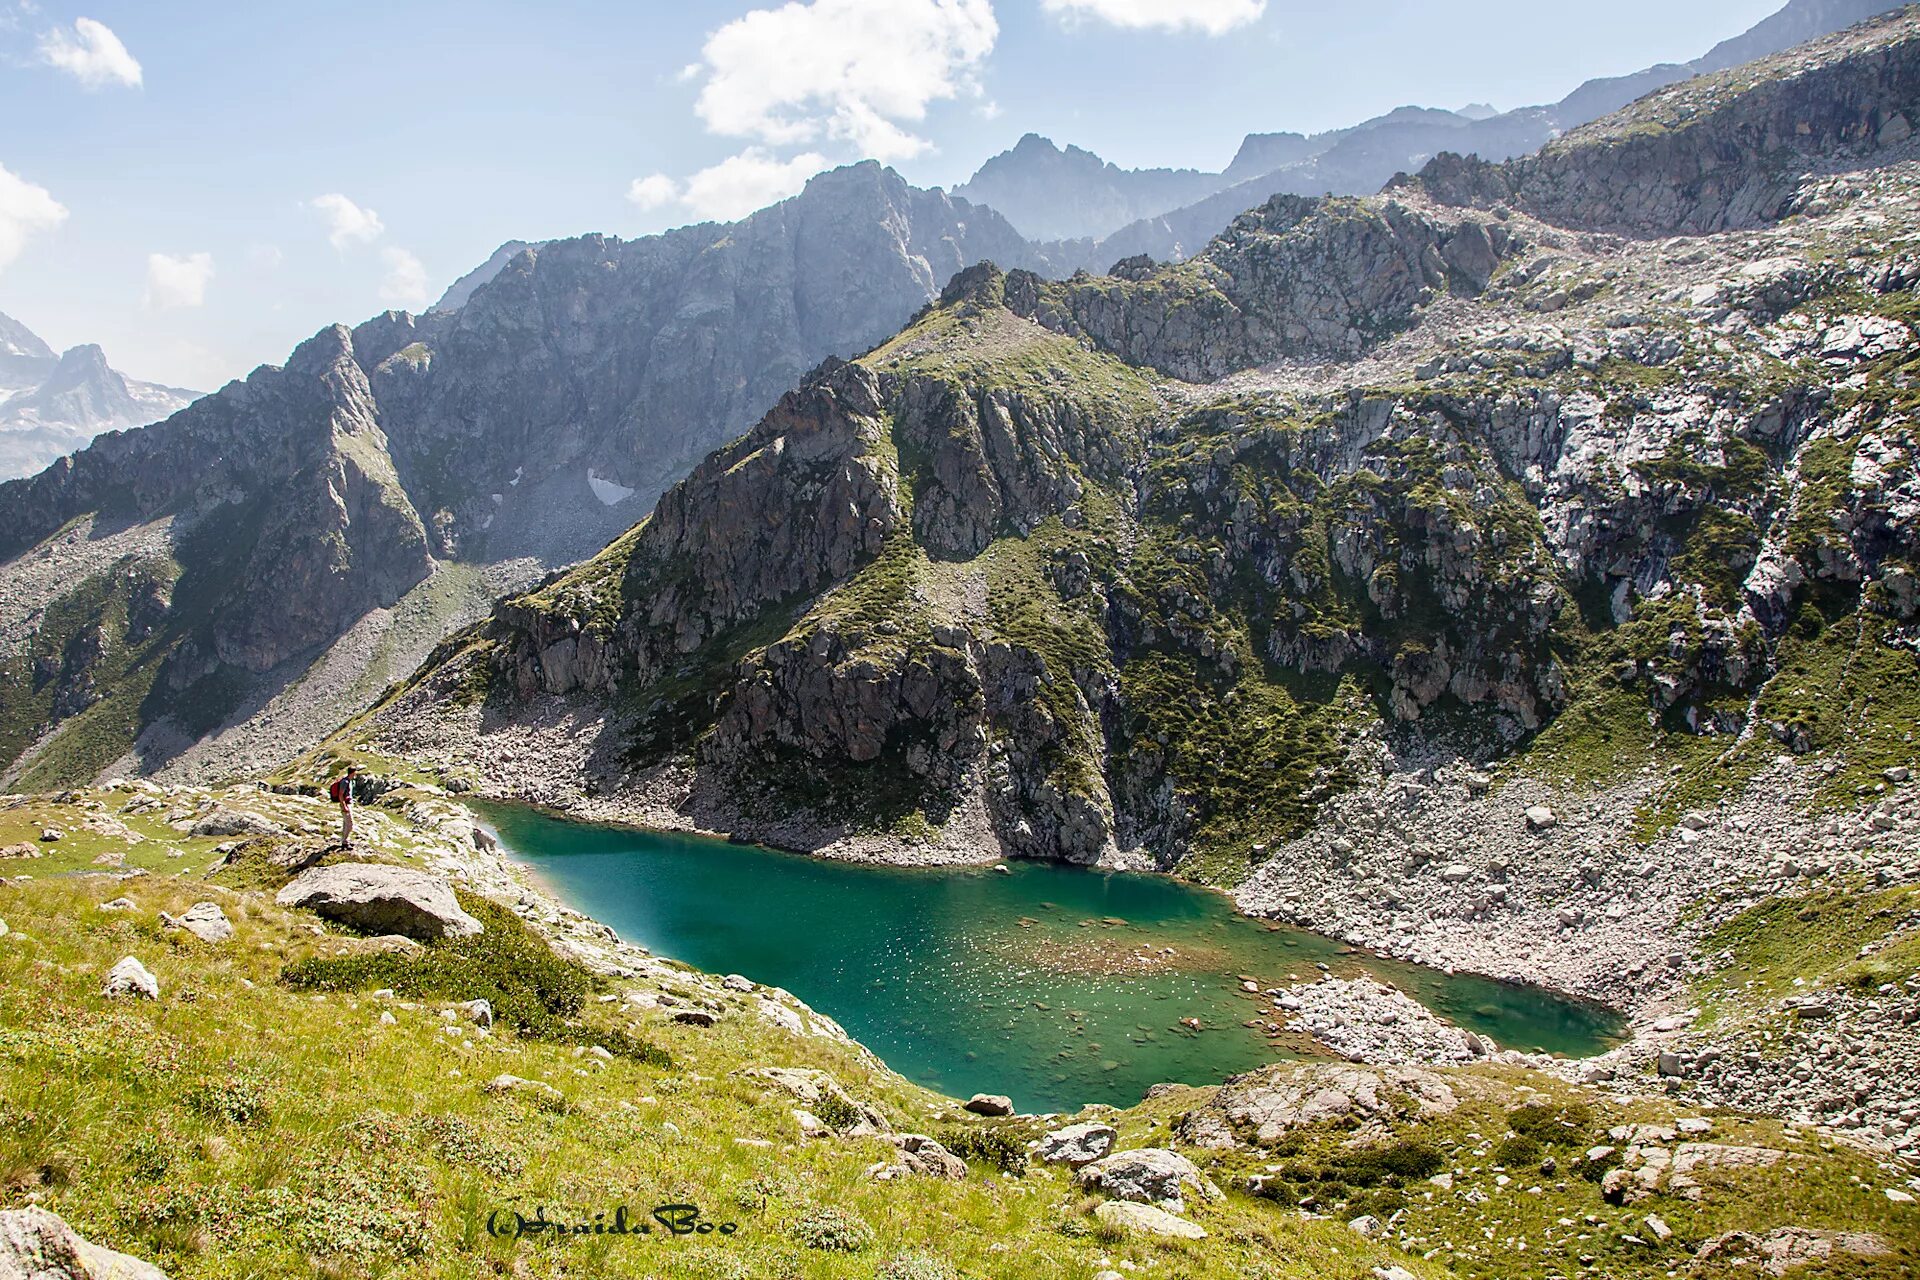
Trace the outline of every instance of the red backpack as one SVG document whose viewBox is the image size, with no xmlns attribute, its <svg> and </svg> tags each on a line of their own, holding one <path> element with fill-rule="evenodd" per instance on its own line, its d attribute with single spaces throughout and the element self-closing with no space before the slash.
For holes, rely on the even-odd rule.
<svg viewBox="0 0 1920 1280">
<path fill-rule="evenodd" d="M 330 798 L 337 803 L 343 803 L 349 800 L 351 793 L 349 780 L 344 776 L 331 783 L 328 793 Z"/>
</svg>

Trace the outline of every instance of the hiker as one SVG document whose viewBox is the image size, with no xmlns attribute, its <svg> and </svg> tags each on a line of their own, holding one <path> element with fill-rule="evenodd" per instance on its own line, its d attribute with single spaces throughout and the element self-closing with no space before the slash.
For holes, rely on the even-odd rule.
<svg viewBox="0 0 1920 1280">
<path fill-rule="evenodd" d="M 354 822 L 352 809 L 354 784 L 359 772 L 358 766 L 350 764 L 343 775 L 335 780 L 329 787 L 328 796 L 339 806 L 341 817 L 341 830 L 340 843 L 342 847 L 351 848 Z"/>
</svg>

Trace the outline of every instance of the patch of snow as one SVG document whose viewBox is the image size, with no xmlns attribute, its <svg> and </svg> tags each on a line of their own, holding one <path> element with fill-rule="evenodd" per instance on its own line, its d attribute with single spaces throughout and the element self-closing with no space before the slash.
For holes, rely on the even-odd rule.
<svg viewBox="0 0 1920 1280">
<path fill-rule="evenodd" d="M 594 494 L 602 504 L 611 507 L 632 496 L 634 489 L 620 485 L 616 482 L 598 477 L 590 467 L 587 474 L 587 481 Z"/>
</svg>

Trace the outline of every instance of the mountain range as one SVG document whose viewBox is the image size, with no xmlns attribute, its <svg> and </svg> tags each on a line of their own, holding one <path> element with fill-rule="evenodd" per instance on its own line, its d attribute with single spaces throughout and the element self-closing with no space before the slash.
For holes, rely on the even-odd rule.
<svg viewBox="0 0 1920 1280">
<path fill-rule="evenodd" d="M 316 333 L 281 366 L 266 366 L 152 427 L 107 435 L 34 477 L 0 485 L 0 754 L 6 781 L 50 783 L 114 770 L 208 776 L 295 754 L 404 676 L 447 634 L 485 616 L 497 597 L 606 547 L 713 450 L 747 429 L 821 360 L 868 351 L 938 296 L 954 274 L 987 260 L 1019 280 L 1052 325 L 1141 369 L 1206 381 L 1273 358 L 1356 358 L 1409 318 L 1425 290 L 1483 289 L 1503 264 L 1498 220 L 1460 238 L 1369 215 L 1383 276 L 1357 288 L 1328 273 L 1327 256 L 1350 250 L 1321 206 L 1303 198 L 1271 199 L 1258 179 L 1100 241 L 1033 243 L 997 210 L 910 184 L 869 162 L 817 176 L 801 194 L 733 224 L 703 224 L 629 242 L 603 236 L 504 246 L 421 317 L 395 312 Z M 1409 110 L 1318 140 L 1249 139 L 1228 174 L 1364 154 L 1382 171 L 1409 158 L 1383 138 L 1495 136 L 1519 117 Z M 1196 190 L 1194 171 L 1159 171 L 1137 181 L 1079 151 L 1052 168 L 1122 185 L 1136 202 L 1183 198 Z M 1741 48 L 1763 48 L 1852 11 L 1795 0 Z M 1487 191 L 1516 172 L 1441 166 L 1432 181 L 1464 204 L 1498 204 Z M 1155 268 L 1232 224 L 1204 267 L 1185 273 Z M 74 361 L 50 397 L 96 405 L 84 358 Z M 1114 279 L 1052 286 L 1100 255 L 1129 250 Z M 1003 182 L 1052 148 L 1025 143 L 1021 162 L 989 167 Z M 1222 294 L 1208 280 L 1218 270 L 1260 285 Z M 14 333 L 17 363 L 51 357 Z M 705 632 L 689 623 L 678 643 L 699 649 Z"/>
<path fill-rule="evenodd" d="M 600 549 L 708 451 L 740 432 L 822 357 L 871 346 L 930 300 L 952 273 L 981 258 L 1038 264 L 1030 248 L 997 214 L 909 184 L 871 162 L 816 176 L 801 194 L 732 225 L 703 224 L 632 242 L 597 235 L 518 248 L 461 307 L 324 328 L 280 366 L 264 366 L 150 429 L 109 435 L 34 477 L 0 486 L 0 553 L 19 589 L 0 591 L 0 626 L 14 641 L 0 669 L 0 756 L 49 777 L 110 767 L 157 769 L 189 752 L 202 768 L 298 744 L 406 673 L 447 629 L 482 611 L 497 592 Z M 71 626 L 95 636 L 80 659 L 69 655 Z M 75 615 L 68 627 L 50 626 L 63 600 Z"/>
<path fill-rule="evenodd" d="M 994 207 L 1031 238 L 1048 242 L 1046 252 L 1057 269 L 1081 268 L 1100 271 L 1119 259 L 1144 253 L 1159 260 L 1178 260 L 1196 251 L 1236 214 L 1275 195 L 1372 194 L 1399 172 L 1412 172 L 1443 151 L 1497 162 L 1533 152 L 1561 133 L 1600 118 L 1663 86 L 1761 58 L 1900 6 L 1899 0 L 1791 0 L 1781 11 L 1688 64 L 1660 64 L 1630 75 L 1586 81 L 1557 103 L 1498 112 L 1480 106 L 1451 110 L 1406 106 L 1350 127 L 1315 134 L 1249 133 L 1224 171 L 1121 169 L 1076 146 L 1061 151 L 1045 138 L 1028 133 L 1015 147 L 988 160 L 955 194 Z"/>
<path fill-rule="evenodd" d="M 61 456 L 82 447 L 102 432 L 143 425 L 164 418 L 195 400 L 201 393 L 126 378 L 111 368 L 98 345 L 83 344 L 58 354 L 23 324 L 0 313 L 0 480 L 35 474 Z"/>
<path fill-rule="evenodd" d="M 1902 755 L 1916 669 L 1907 637 L 1920 608 L 1912 426 L 1920 166 L 1911 114 L 1920 105 L 1920 8 L 1755 63 L 1673 86 L 1506 164 L 1444 156 L 1376 198 L 1274 196 L 1184 264 L 1123 263 L 1115 276 L 1059 280 L 985 264 L 961 273 L 913 324 L 857 360 L 823 365 L 742 438 L 709 457 L 601 555 L 500 606 L 342 737 L 493 794 L 606 817 L 700 827 L 837 855 L 896 849 L 1170 867 L 1231 882 L 1253 874 L 1345 787 L 1362 741 L 1440 736 L 1479 759 L 1590 752 L 1603 772 L 1612 735 L 1688 744 L 1716 760 L 1687 794 L 1719 795 L 1780 753 L 1847 748 L 1853 783 Z"/>
</svg>

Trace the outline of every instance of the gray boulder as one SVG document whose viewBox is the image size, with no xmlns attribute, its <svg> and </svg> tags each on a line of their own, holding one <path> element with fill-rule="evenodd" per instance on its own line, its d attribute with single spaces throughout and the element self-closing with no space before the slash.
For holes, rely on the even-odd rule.
<svg viewBox="0 0 1920 1280">
<path fill-rule="evenodd" d="M 1188 1145 L 1227 1150 L 1239 1148 L 1249 1141 L 1256 1146 L 1273 1146 L 1293 1131 L 1323 1124 L 1416 1118 L 1453 1112 L 1460 1101 L 1441 1073 L 1414 1067 L 1374 1067 L 1355 1064 L 1289 1063 L 1279 1064 L 1229 1079 L 1207 1104 L 1188 1113 L 1176 1127 L 1177 1139 Z"/>
<path fill-rule="evenodd" d="M 161 921 L 166 927 L 183 929 L 208 944 L 217 944 L 233 938 L 235 930 L 219 905 L 209 900 L 194 905 L 177 917 L 161 912 Z"/>
<path fill-rule="evenodd" d="M 252 812 L 222 808 L 217 808 L 191 827 L 189 834 L 195 837 L 220 838 L 257 835 L 269 836 L 287 834 L 286 828 Z"/>
<path fill-rule="evenodd" d="M 919 1134 L 894 1134 L 889 1139 L 899 1150 L 898 1160 L 910 1173 L 944 1180 L 963 1181 L 967 1173 L 967 1165 L 934 1138 Z"/>
<path fill-rule="evenodd" d="M 1013 1114 L 1013 1105 L 1009 1097 L 1002 1095 L 974 1094 L 964 1105 L 965 1110 L 980 1115 L 992 1117 L 1009 1116 Z"/>
<path fill-rule="evenodd" d="M 1064 1163 L 1077 1168 L 1091 1163 L 1108 1155 L 1117 1141 L 1117 1132 L 1112 1126 L 1090 1121 L 1050 1132 L 1041 1139 L 1035 1151 L 1037 1158 L 1047 1163 Z"/>
<path fill-rule="evenodd" d="M 833 1122 L 828 1128 L 848 1136 L 888 1135 L 892 1127 L 877 1109 L 851 1095 L 828 1073 L 814 1068 L 754 1067 L 741 1070 L 742 1076 L 763 1081 L 786 1092 L 800 1102 L 812 1118 L 829 1117 Z"/>
<path fill-rule="evenodd" d="M 159 992 L 157 979 L 136 957 L 126 956 L 112 967 L 102 988 L 102 995 L 112 998 L 134 997 L 149 999 L 157 999 Z"/>
<path fill-rule="evenodd" d="M 1118 1199 L 1159 1206 L 1177 1212 L 1184 1211 L 1184 1193 L 1191 1192 L 1208 1199 L 1217 1199 L 1221 1194 L 1187 1158 L 1169 1150 L 1157 1148 L 1142 1148 L 1115 1153 L 1085 1166 L 1078 1174 L 1080 1185 Z"/>
<path fill-rule="evenodd" d="M 420 940 L 473 936 L 484 931 L 480 922 L 461 909 L 450 886 L 444 881 L 415 869 L 371 863 L 346 863 L 309 869 L 281 889 L 274 900 L 281 906 L 310 908 L 322 916 L 371 933 L 396 934 Z"/>
<path fill-rule="evenodd" d="M 167 1280 L 165 1273 L 148 1262 L 87 1242 L 58 1215 L 36 1206 L 18 1210 L 0 1211 L 0 1280 Z"/>
<path fill-rule="evenodd" d="M 1101 1223 L 1125 1232 L 1195 1240 L 1206 1238 L 1207 1232 L 1200 1226 L 1154 1206 L 1124 1201 L 1108 1201 L 1096 1206 L 1095 1216 Z"/>
</svg>

